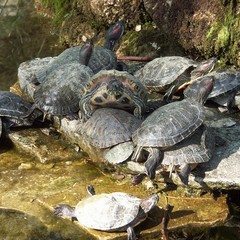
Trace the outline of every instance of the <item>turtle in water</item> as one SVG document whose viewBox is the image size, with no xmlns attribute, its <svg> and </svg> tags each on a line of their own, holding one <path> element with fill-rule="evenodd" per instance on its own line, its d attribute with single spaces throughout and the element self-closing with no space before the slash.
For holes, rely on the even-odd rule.
<svg viewBox="0 0 240 240">
<path fill-rule="evenodd" d="M 204 125 L 202 125 L 196 130 L 194 134 L 173 146 L 165 150 L 163 159 L 161 163 L 162 167 L 165 168 L 167 167 L 170 172 L 170 177 L 173 169 L 179 170 L 178 174 L 182 182 L 186 185 L 188 185 L 188 180 L 190 172 L 193 169 L 200 163 L 208 162 L 212 157 L 215 145 L 214 137 L 211 131 Z"/>
<path fill-rule="evenodd" d="M 217 58 L 211 58 L 208 60 L 198 63 L 189 58 L 178 56 L 168 56 L 164 57 L 157 58 L 147 63 L 143 68 L 139 70 L 134 74 L 138 79 L 146 88 L 147 90 L 157 92 L 165 92 L 164 100 L 168 102 L 171 100 L 172 96 L 176 91 L 184 86 L 188 83 L 189 84 L 196 79 L 201 76 L 207 73 L 213 69 L 217 62 Z"/>
<path fill-rule="evenodd" d="M 90 119 L 87 120 L 83 125 L 81 129 L 81 133 L 87 140 L 90 144 L 97 148 L 106 149 L 104 158 L 109 162 L 114 164 L 122 162 L 129 158 L 133 151 L 132 134 L 140 125 L 142 121 L 131 114 L 125 111 L 120 109 L 106 108 L 100 108 L 95 111 Z"/>
<path fill-rule="evenodd" d="M 92 70 L 86 65 L 88 62 L 92 52 L 92 46 L 90 42 L 83 46 L 81 50 L 82 62 L 85 64 L 80 64 L 76 62 L 65 64 L 60 66 L 47 75 L 46 80 L 39 85 L 37 87 L 33 95 L 34 103 L 32 109 L 29 113 L 34 112 L 34 109 L 38 109 L 42 111 L 45 115 L 48 114 L 52 116 L 65 116 L 72 119 L 76 118 L 79 110 L 79 102 L 81 98 L 83 91 L 83 84 L 88 81 L 93 74 Z"/>
<path fill-rule="evenodd" d="M 6 91 L 0 91 L 0 116 L 2 119 L 2 121 L 7 128 L 11 127 L 26 126 L 31 126 L 36 118 L 40 116 L 42 114 L 38 111 L 37 111 L 33 114 L 30 116 L 26 118 L 25 115 L 31 110 L 32 106 L 31 104 L 18 95 L 12 92 Z"/>
<path fill-rule="evenodd" d="M 91 196 L 82 200 L 74 207 L 64 204 L 55 206 L 54 213 L 59 216 L 75 218 L 78 220 L 80 224 L 88 228 L 104 231 L 111 232 L 127 231 L 129 240 L 135 240 L 136 238 L 133 227 L 145 220 L 147 217 L 147 213 L 156 206 L 159 199 L 158 195 L 154 194 L 144 199 L 141 199 L 129 194 L 122 192 L 104 193 L 96 195 L 94 190 L 92 186 L 88 186 L 88 191 Z"/>
<path fill-rule="evenodd" d="M 115 25 L 111 27 L 107 33 L 106 40 L 104 47 L 94 46 L 93 50 L 87 65 L 93 72 L 94 74 L 98 72 L 103 69 L 115 69 L 117 65 L 117 59 L 115 54 L 113 50 L 116 43 L 122 35 L 124 30 L 124 26 L 122 22 L 118 21 Z M 32 82 L 35 84 L 39 84 L 46 80 L 47 76 L 53 71 L 54 71 L 60 66 L 71 63 L 75 62 L 82 63 L 82 58 L 84 62 L 84 59 L 81 54 L 82 50 L 82 46 L 77 46 L 65 50 L 56 58 L 47 65 L 42 68 L 36 73 L 34 78 Z"/>
<path fill-rule="evenodd" d="M 155 171 L 161 162 L 163 157 L 163 150 L 180 142 L 195 132 L 196 129 L 201 126 L 204 120 L 205 116 L 204 104 L 213 87 L 214 77 L 205 76 L 198 88 L 197 95 L 195 93 L 181 101 L 173 102 L 157 109 L 144 120 L 139 128 L 134 132 L 132 137 L 135 147 L 134 153 L 131 159 L 137 161 L 141 155 L 143 149 L 148 150 L 149 154 L 145 164 L 146 173 L 152 180 L 155 176 Z M 138 177 L 137 175 L 133 181 L 137 183 L 138 181 Z"/>
<path fill-rule="evenodd" d="M 137 118 L 142 118 L 142 114 L 146 111 L 147 97 L 147 93 L 143 85 L 133 76 L 127 72 L 123 71 L 111 70 L 103 70 L 96 74 L 85 84 L 84 89 L 84 93 L 80 101 L 80 108 L 82 116 L 84 121 L 90 118 L 95 109 L 101 107 L 106 107 L 117 108 L 132 111 Z"/>
<path fill-rule="evenodd" d="M 223 70 L 217 70 L 212 72 L 208 74 L 208 76 L 212 76 L 215 78 L 215 82 L 214 87 L 212 91 L 208 97 L 208 99 L 213 101 L 217 103 L 222 106 L 226 106 L 229 112 L 232 112 L 234 107 L 236 106 L 235 99 L 235 97 L 237 93 L 240 89 L 240 70 L 233 70 L 229 69 Z M 198 80 L 200 81 L 195 82 L 184 90 L 184 95 L 186 96 L 188 95 L 188 91 L 193 91 L 193 89 L 197 89 L 197 88 L 200 83 L 201 79 Z"/>
</svg>

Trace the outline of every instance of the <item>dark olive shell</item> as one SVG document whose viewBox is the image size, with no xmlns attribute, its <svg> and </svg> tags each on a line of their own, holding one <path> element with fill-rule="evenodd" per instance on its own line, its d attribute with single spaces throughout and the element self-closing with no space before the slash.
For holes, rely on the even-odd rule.
<svg viewBox="0 0 240 240">
<path fill-rule="evenodd" d="M 93 74 L 92 70 L 88 67 L 84 65 L 77 63 L 71 63 L 60 66 L 56 69 L 47 75 L 45 81 L 40 84 L 36 89 L 33 97 L 35 102 L 35 106 L 44 112 L 53 115 L 61 115 L 59 116 L 70 115 L 79 111 L 79 101 L 82 95 L 83 91 L 83 84 L 90 79 Z"/>
<path fill-rule="evenodd" d="M 95 111 L 90 119 L 84 123 L 81 132 L 89 141 L 92 145 L 98 148 L 105 148 L 113 146 L 117 144 L 131 140 L 132 134 L 141 124 L 141 120 L 138 119 L 131 114 L 123 110 L 118 109 L 106 108 L 100 108 Z"/>
<path fill-rule="evenodd" d="M 197 129 L 195 133 L 191 136 L 185 139 L 179 143 L 170 148 L 169 148 L 164 151 L 164 157 L 161 164 L 164 165 L 168 165 L 173 166 L 178 165 L 182 165 L 186 163 L 200 163 L 207 162 L 211 159 L 215 144 L 214 143 L 214 137 L 211 131 L 205 127 L 202 127 Z"/>
<path fill-rule="evenodd" d="M 135 144 L 139 146 L 152 147 L 168 147 L 173 145 L 181 141 L 186 138 L 194 132 L 203 122 L 205 117 L 205 113 L 204 109 L 202 105 L 193 101 L 189 99 L 186 99 L 181 101 L 173 102 L 157 109 L 149 116 L 144 120 L 142 124 L 134 133 L 132 137 Z"/>
</svg>

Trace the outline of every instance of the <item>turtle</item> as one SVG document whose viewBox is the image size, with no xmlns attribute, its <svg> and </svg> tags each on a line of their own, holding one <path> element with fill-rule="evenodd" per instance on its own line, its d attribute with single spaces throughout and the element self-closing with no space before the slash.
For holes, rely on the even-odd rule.
<svg viewBox="0 0 240 240">
<path fill-rule="evenodd" d="M 25 116 L 27 112 L 31 110 L 32 106 L 31 104 L 18 95 L 12 92 L 6 91 L 0 91 L 0 116 L 2 119 L 2 121 L 6 127 L 6 128 L 24 126 L 31 126 L 36 118 L 40 116 L 42 114 L 38 111 L 37 111 L 33 114 L 27 118 Z"/>
<path fill-rule="evenodd" d="M 123 162 L 129 158 L 133 151 L 133 144 L 131 140 L 132 134 L 140 125 L 142 121 L 131 114 L 125 111 L 120 109 L 106 108 L 99 108 L 93 113 L 92 117 L 85 122 L 82 126 L 80 131 L 82 135 L 84 135 L 89 143 L 95 147 L 101 149 L 106 149 L 104 157 L 107 161 L 114 164 Z"/>
<path fill-rule="evenodd" d="M 93 50 L 87 65 L 90 67 L 94 74 L 98 72 L 103 69 L 115 69 L 117 66 L 117 59 L 115 54 L 113 51 L 116 41 L 122 36 L 124 29 L 123 23 L 119 21 L 115 25 L 111 27 L 107 33 L 106 40 L 104 47 L 94 46 Z M 82 63 L 82 56 L 81 54 L 83 46 L 78 46 L 69 48 L 64 51 L 56 58 L 47 65 L 38 70 L 33 77 L 32 82 L 37 85 L 41 83 L 47 79 L 48 74 L 55 70 L 60 66 L 74 62 Z"/>
<path fill-rule="evenodd" d="M 79 102 L 83 93 L 83 83 L 88 81 L 93 75 L 92 70 L 86 65 L 88 62 L 92 52 L 92 46 L 90 42 L 85 44 L 81 51 L 82 61 L 85 64 L 80 64 L 76 62 L 65 64 L 60 66 L 51 72 L 46 76 L 46 80 L 36 87 L 33 97 L 34 103 L 32 109 L 29 113 L 34 112 L 34 109 L 38 109 L 42 111 L 45 115 L 48 114 L 51 116 L 58 116 L 62 117 L 65 116 L 71 119 L 77 118 L 77 114 L 79 110 Z"/>
<path fill-rule="evenodd" d="M 170 177 L 173 169 L 180 169 L 180 172 L 178 174 L 182 182 L 186 185 L 188 185 L 188 180 L 190 172 L 193 169 L 200 163 L 208 162 L 211 158 L 213 154 L 215 146 L 215 142 L 214 137 L 212 133 L 209 128 L 207 128 L 204 124 L 198 128 L 194 133 L 194 134 L 173 146 L 165 150 L 163 159 L 161 163 L 162 167 L 165 168 L 167 167 L 170 171 Z"/>
<path fill-rule="evenodd" d="M 183 88 L 186 84 L 186 83 L 190 84 L 193 80 L 207 73 L 213 69 L 217 62 L 217 58 L 211 58 L 202 62 L 198 63 L 189 58 L 178 56 L 166 56 L 164 57 L 156 58 L 148 63 L 134 74 L 143 85 L 151 92 L 165 92 L 164 99 L 167 103 L 171 100 L 172 96 L 179 88 Z"/>
<path fill-rule="evenodd" d="M 155 179 L 155 171 L 161 162 L 163 157 L 163 150 L 172 146 L 183 140 L 194 133 L 197 128 L 201 126 L 204 120 L 205 116 L 204 104 L 213 87 L 214 77 L 206 76 L 204 80 L 202 80 L 197 92 L 182 100 L 169 103 L 159 108 L 152 113 L 144 120 L 139 128 L 133 133 L 132 138 L 135 148 L 132 158 L 132 160 L 136 161 L 140 158 L 143 149 L 147 150 L 149 154 L 145 164 L 146 173 L 151 179 Z M 133 182 L 138 182 L 138 176 L 136 176 Z"/>
<path fill-rule="evenodd" d="M 58 216 L 69 217 L 73 219 L 77 219 L 80 224 L 87 228 L 99 230 L 109 232 L 116 232 L 127 231 L 129 240 L 135 240 L 136 238 L 133 227 L 137 225 L 146 219 L 148 212 L 154 208 L 159 200 L 158 194 L 154 194 L 142 199 L 139 198 L 124 192 L 117 192 L 96 194 L 92 186 L 91 185 L 87 187 L 90 196 L 82 200 L 74 207 L 64 204 L 57 205 L 54 209 L 54 214 Z"/>
<path fill-rule="evenodd" d="M 236 106 L 235 103 L 235 97 L 237 93 L 240 89 L 240 70 L 222 69 L 211 72 L 207 75 L 212 76 L 215 78 L 215 82 L 214 87 L 212 91 L 208 97 L 208 99 L 213 101 L 223 106 L 227 106 L 228 111 L 231 112 L 233 111 L 233 107 Z M 198 80 L 198 81 L 189 86 L 184 91 L 184 95 L 188 95 L 189 90 L 193 91 L 194 88 L 197 88 L 201 79 Z"/>
<path fill-rule="evenodd" d="M 142 114 L 146 111 L 147 97 L 148 99 L 147 93 L 143 85 L 133 76 L 126 71 L 110 70 L 103 70 L 93 76 L 84 86 L 84 92 L 81 99 L 79 103 L 83 121 L 89 119 L 96 108 L 102 107 L 106 107 L 117 108 L 132 111 L 136 117 L 141 118 L 144 116 Z"/>
</svg>

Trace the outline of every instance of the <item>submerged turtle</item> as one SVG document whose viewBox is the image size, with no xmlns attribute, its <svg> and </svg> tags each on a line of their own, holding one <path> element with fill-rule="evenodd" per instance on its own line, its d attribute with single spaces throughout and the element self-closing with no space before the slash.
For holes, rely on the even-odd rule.
<svg viewBox="0 0 240 240">
<path fill-rule="evenodd" d="M 83 91 L 83 84 L 88 81 L 93 74 L 92 70 L 88 66 L 74 62 L 73 63 L 65 64 L 61 66 L 54 70 L 46 76 L 46 81 L 42 82 L 36 89 L 33 96 L 34 101 L 33 110 L 36 108 L 41 110 L 45 114 L 60 116 L 66 116 L 70 118 L 74 118 L 79 110 L 79 102 L 81 98 Z M 83 63 L 87 64 L 91 55 L 91 44 L 87 43 L 82 49 L 81 54 Z"/>
<path fill-rule="evenodd" d="M 170 176 L 173 169 L 180 169 L 179 176 L 182 181 L 185 185 L 188 185 L 188 178 L 191 170 L 197 166 L 200 163 L 208 162 L 211 158 L 215 147 L 214 141 L 214 137 L 209 129 L 203 125 L 197 129 L 193 135 L 187 138 L 168 149 L 165 150 L 163 159 L 161 163 L 164 168 L 167 166 L 170 171 Z"/>
<path fill-rule="evenodd" d="M 157 193 L 144 199 L 141 199 L 126 193 L 122 192 L 104 193 L 95 195 L 95 192 L 92 188 L 92 186 L 88 186 L 88 191 L 91 195 L 91 196 L 82 200 L 77 204 L 75 208 L 65 204 L 59 205 L 55 207 L 54 213 L 59 216 L 77 218 L 80 224 L 88 228 L 104 231 L 112 232 L 121 231 L 128 231 L 128 240 L 135 240 L 136 238 L 133 227 L 145 220 L 147 217 L 147 213 L 156 206 L 159 199 Z"/>
<path fill-rule="evenodd" d="M 123 110 L 110 108 L 100 108 L 95 111 L 90 119 L 87 120 L 83 125 L 81 129 L 81 134 L 85 136 L 88 142 L 97 148 L 103 149 L 107 149 L 105 156 L 106 160 L 111 163 L 119 163 L 124 161 L 129 158 L 133 151 L 132 134 L 140 125 L 142 121 L 137 118 L 131 114 Z"/>
<path fill-rule="evenodd" d="M 124 29 L 123 22 L 118 22 L 112 27 L 111 27 L 107 33 L 106 40 L 104 47 L 96 46 L 94 47 L 90 58 L 87 65 L 92 70 L 94 74 L 98 72 L 103 69 L 115 69 L 117 65 L 117 59 L 115 53 L 111 50 L 113 50 L 116 42 L 122 36 Z M 59 56 L 46 66 L 42 68 L 37 72 L 34 80 L 32 81 L 36 84 L 42 83 L 51 72 L 56 70 L 60 66 L 71 63 L 75 62 L 82 63 L 82 58 L 81 54 L 82 46 L 79 46 L 67 49 L 60 54 Z"/>
<path fill-rule="evenodd" d="M 139 70 L 134 74 L 145 87 L 150 91 L 161 92 L 166 92 L 163 98 L 167 101 L 169 101 L 178 88 L 184 85 L 191 80 L 191 81 L 207 73 L 213 69 L 217 62 L 217 58 L 212 58 L 208 60 L 204 61 L 198 64 L 194 60 L 179 56 L 167 56 L 158 58 L 157 58 L 147 63 L 143 68 Z"/>
<path fill-rule="evenodd" d="M 205 112 L 203 104 L 205 102 L 213 87 L 214 77 L 206 76 L 204 81 L 201 81 L 197 94 L 193 94 L 181 101 L 173 102 L 159 108 L 146 118 L 138 129 L 134 132 L 132 137 L 133 141 L 136 146 L 132 159 L 136 161 L 141 156 L 143 148 L 150 153 L 145 163 L 146 173 L 152 180 L 155 176 L 155 171 L 162 160 L 163 155 L 162 150 L 174 145 L 191 135 L 203 123 L 205 116 Z M 136 182 L 138 181 L 136 176 Z"/>
<path fill-rule="evenodd" d="M 27 118 L 25 116 L 31 109 L 32 105 L 16 94 L 8 91 L 0 91 L 0 116 L 2 120 L 8 129 L 8 127 L 27 126 L 31 126 L 36 118 L 40 116 L 40 112 L 36 112 Z"/>
<path fill-rule="evenodd" d="M 80 101 L 80 108 L 83 120 L 90 118 L 95 109 L 101 107 L 109 107 L 116 108 L 133 111 L 134 115 L 139 118 L 141 118 L 146 109 L 147 99 L 147 93 L 143 85 L 133 76 L 127 72 L 123 71 L 111 70 L 102 70 L 91 78 L 84 87 L 84 93 Z"/>
<path fill-rule="evenodd" d="M 208 76 L 212 76 L 215 78 L 215 82 L 214 87 L 211 93 L 208 97 L 208 99 L 213 101 L 223 106 L 227 106 L 228 111 L 231 112 L 234 106 L 236 106 L 235 101 L 235 97 L 237 93 L 240 89 L 240 70 L 232 70 L 228 69 L 230 70 L 220 70 L 214 71 L 208 74 Z M 197 88 L 200 83 L 201 79 L 198 80 L 200 81 L 195 82 L 187 88 L 185 89 L 184 93 L 187 97 L 189 91 L 193 91 L 193 89 L 197 89 Z"/>
</svg>

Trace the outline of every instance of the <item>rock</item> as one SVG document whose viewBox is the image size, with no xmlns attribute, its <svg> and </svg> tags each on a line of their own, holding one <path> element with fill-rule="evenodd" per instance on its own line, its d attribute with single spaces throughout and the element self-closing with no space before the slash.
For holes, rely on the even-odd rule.
<svg viewBox="0 0 240 240">
<path fill-rule="evenodd" d="M 30 128 L 32 129 L 25 129 L 17 131 L 11 131 L 8 136 L 11 140 L 21 152 L 25 152 L 32 155 L 42 163 L 46 163 L 60 161 L 66 161 L 71 160 L 82 157 L 82 153 L 78 153 L 74 150 L 74 146 L 73 146 L 65 141 L 57 138 L 59 137 L 48 136 L 42 133 L 40 129 L 36 129 Z M 21 164 L 20 169 L 27 169 L 27 165 Z"/>
</svg>

